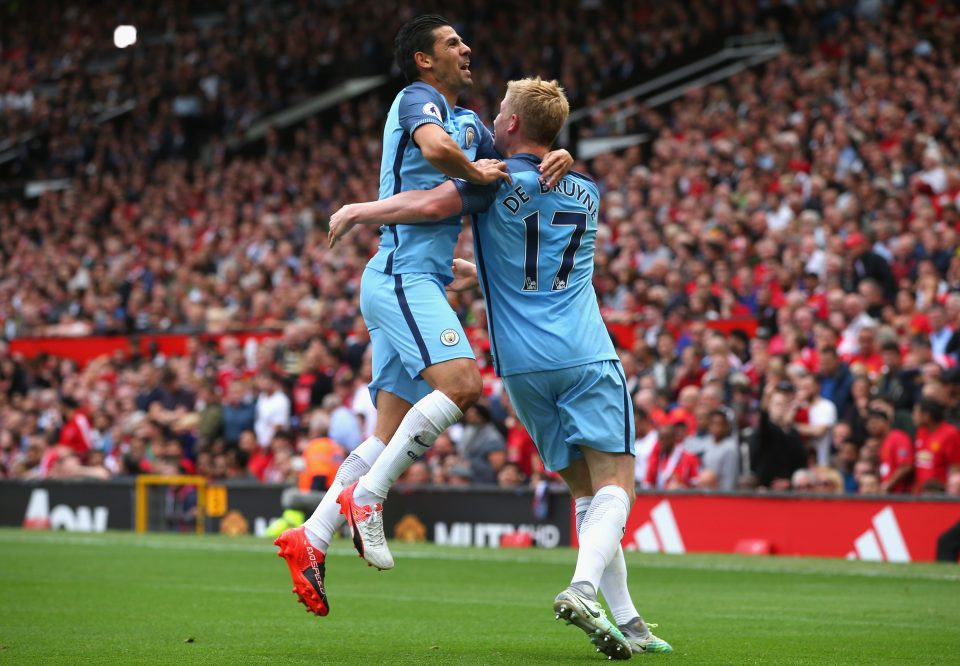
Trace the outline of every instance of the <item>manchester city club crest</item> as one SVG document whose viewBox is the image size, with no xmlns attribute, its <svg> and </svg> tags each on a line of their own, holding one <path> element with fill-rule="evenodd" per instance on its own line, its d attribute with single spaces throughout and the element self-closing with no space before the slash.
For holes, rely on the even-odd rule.
<svg viewBox="0 0 960 666">
<path fill-rule="evenodd" d="M 465 148 L 471 148 L 474 142 L 476 135 L 475 129 L 471 126 L 466 129 L 465 136 Z"/>
<path fill-rule="evenodd" d="M 445 346 L 451 347 L 456 345 L 459 342 L 460 338 L 459 334 L 453 329 L 447 329 L 442 332 L 440 337 L 441 343 Z"/>
</svg>

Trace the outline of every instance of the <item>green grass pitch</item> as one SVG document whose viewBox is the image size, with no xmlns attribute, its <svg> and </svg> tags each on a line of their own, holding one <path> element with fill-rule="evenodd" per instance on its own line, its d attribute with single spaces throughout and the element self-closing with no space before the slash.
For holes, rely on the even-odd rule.
<svg viewBox="0 0 960 666">
<path fill-rule="evenodd" d="M 356 558 L 346 540 L 336 543 L 327 559 L 327 585 L 333 612 L 325 619 L 307 615 L 292 595 L 286 567 L 267 540 L 213 536 L 108 534 L 87 535 L 0 530 L 0 664 L 419 664 L 598 664 L 604 661 L 580 631 L 554 621 L 550 602 L 569 580 L 575 559 L 574 550 L 487 550 L 395 545 L 396 570 L 378 573 Z M 627 554 L 632 592 L 647 620 L 661 624 L 657 632 L 675 646 L 674 654 L 637 657 L 674 664 L 960 664 L 960 567 L 930 564 L 896 565 L 809 559 L 687 555 L 681 556 Z"/>
</svg>

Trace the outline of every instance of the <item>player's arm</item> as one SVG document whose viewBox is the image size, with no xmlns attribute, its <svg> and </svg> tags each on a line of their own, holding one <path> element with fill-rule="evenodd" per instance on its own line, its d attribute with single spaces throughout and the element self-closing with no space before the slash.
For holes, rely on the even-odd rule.
<svg viewBox="0 0 960 666">
<path fill-rule="evenodd" d="M 356 225 L 411 224 L 430 223 L 455 216 L 462 211 L 462 199 L 453 181 L 447 181 L 430 190 L 414 190 L 402 192 L 382 200 L 347 205 L 336 211 L 330 219 L 328 241 L 331 248 Z"/>
<path fill-rule="evenodd" d="M 439 171 L 449 177 L 461 179 L 475 184 L 484 185 L 503 179 L 509 181 L 505 163 L 494 160 L 483 160 L 473 163 L 442 127 L 433 123 L 425 123 L 416 128 L 413 137 L 424 158 Z"/>
<path fill-rule="evenodd" d="M 572 156 L 566 149 L 558 149 L 547 153 L 543 158 L 539 166 L 541 180 L 550 187 L 554 187 L 571 169 L 574 161 Z M 477 157 L 483 159 L 500 159 L 501 156 L 496 149 L 493 136 L 489 129 L 481 125 Z"/>
<path fill-rule="evenodd" d="M 559 183 L 560 179 L 570 171 L 574 161 L 572 155 L 565 149 L 558 149 L 547 153 L 542 160 L 539 166 L 542 179 L 548 187 L 553 187 Z"/>
<path fill-rule="evenodd" d="M 414 190 L 402 192 L 382 200 L 347 205 L 335 212 L 329 221 L 328 244 L 332 247 L 357 224 L 372 225 L 413 224 L 432 223 L 462 214 L 485 210 L 493 201 L 499 182 L 484 186 L 474 185 L 459 180 L 445 182 L 430 190 Z"/>
</svg>

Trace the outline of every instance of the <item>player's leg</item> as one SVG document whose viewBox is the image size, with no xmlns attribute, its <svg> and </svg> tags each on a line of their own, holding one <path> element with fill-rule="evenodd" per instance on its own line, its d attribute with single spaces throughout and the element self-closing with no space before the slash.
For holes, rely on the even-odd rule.
<svg viewBox="0 0 960 666">
<path fill-rule="evenodd" d="M 632 478 L 623 468 L 632 468 L 634 457 L 623 453 L 608 454 L 582 448 L 583 460 L 560 472 L 562 477 L 575 492 L 582 495 L 578 502 L 578 508 L 583 507 L 585 493 L 592 493 L 578 530 L 580 542 L 576 567 L 570 585 L 557 596 L 554 602 L 556 617 L 575 624 L 588 633 L 597 650 L 614 659 L 629 659 L 632 653 L 632 647 L 623 632 L 607 619 L 596 595 L 604 574 L 620 550 L 620 541 L 633 498 Z"/>
<path fill-rule="evenodd" d="M 381 363 L 380 372 L 375 367 L 371 390 L 375 397 L 378 411 L 378 420 L 374 435 L 368 438 L 349 454 L 339 467 L 333 481 L 310 517 L 299 527 L 287 530 L 273 542 L 279 547 L 279 555 L 286 560 L 293 580 L 293 591 L 310 612 L 322 616 L 328 615 L 329 605 L 325 585 L 326 553 L 333 535 L 345 523 L 338 502 L 339 495 L 344 487 L 354 483 L 374 462 L 384 449 L 383 439 L 387 439 L 411 404 L 395 394 L 376 388 L 376 382 L 387 384 L 382 373 L 389 364 Z M 388 349 L 383 351 L 379 358 L 389 357 Z"/>
<path fill-rule="evenodd" d="M 339 509 L 337 499 L 341 491 L 358 480 L 360 476 L 368 472 L 396 431 L 401 421 L 411 406 L 410 402 L 385 390 L 371 389 L 376 393 L 377 421 L 374 434 L 362 443 L 348 455 L 338 469 L 334 479 L 317 508 L 304 524 L 307 538 L 320 552 L 325 553 L 333 535 L 344 524 L 345 520 Z"/>
<path fill-rule="evenodd" d="M 420 373 L 433 390 L 410 409 L 400 423 L 386 451 L 358 485 L 356 495 L 359 501 L 383 501 L 392 486 L 405 470 L 424 454 L 440 434 L 460 419 L 463 411 L 477 400 L 483 385 L 473 356 L 442 361 L 424 369 Z"/>
<path fill-rule="evenodd" d="M 575 495 L 592 495 L 592 487 L 588 470 L 578 448 L 569 446 L 558 398 L 559 394 L 579 372 L 576 368 L 552 371 L 528 373 L 504 377 L 504 385 L 518 417 L 527 429 L 547 470 L 560 473 Z M 552 603 L 557 619 L 562 619 L 584 631 L 600 650 L 612 658 L 624 659 L 630 657 L 631 651 L 626 639 L 610 620 L 597 600 L 595 591 L 582 593 L 567 587 Z"/>
<path fill-rule="evenodd" d="M 605 600 L 618 627 L 629 637 L 625 627 L 642 635 L 646 633 L 646 626 L 630 595 L 627 578 L 627 569 L 622 547 L 618 547 L 614 556 L 603 573 L 599 584 L 600 591 Z M 573 462 L 571 466 L 561 473 L 571 492 L 575 506 L 575 518 L 576 530 L 579 538 L 584 518 L 594 496 L 589 470 L 584 460 L 580 459 Z"/>
<path fill-rule="evenodd" d="M 274 542 L 280 549 L 279 555 L 287 561 L 293 583 L 293 591 L 310 612 L 323 616 L 330 612 L 325 586 L 325 554 L 333 535 L 343 524 L 338 497 L 343 488 L 352 484 L 374 463 L 412 403 L 421 397 L 423 383 L 411 379 L 403 366 L 398 353 L 391 346 L 389 337 L 384 335 L 375 317 L 368 316 L 368 312 L 376 315 L 380 309 L 375 304 L 382 296 L 381 274 L 374 271 L 365 271 L 361 289 L 361 303 L 370 334 L 373 354 L 373 377 L 370 384 L 370 390 L 378 410 L 378 419 L 374 435 L 363 442 L 345 459 L 338 470 L 333 482 L 317 508 L 303 526 L 286 531 Z"/>
<path fill-rule="evenodd" d="M 627 637 L 634 652 L 651 651 L 662 652 L 671 651 L 670 646 L 650 633 L 630 598 L 626 578 L 626 569 L 620 542 L 634 497 L 634 438 L 632 406 L 619 362 L 607 361 L 583 367 L 577 382 L 557 400 L 569 443 L 578 446 L 589 472 L 590 488 L 594 498 L 587 504 L 582 497 L 578 503 L 578 512 L 585 509 L 579 533 L 580 545 L 577 568 L 572 581 L 574 588 L 580 582 L 587 588 L 600 586 L 604 592 L 619 629 Z M 582 491 L 584 485 L 580 479 L 572 479 Z"/>
<path fill-rule="evenodd" d="M 389 295 L 389 300 L 379 299 L 381 329 L 396 350 L 409 376 L 423 387 L 422 393 L 401 420 L 386 449 L 358 483 L 343 490 L 340 497 L 341 510 L 348 516 L 357 550 L 372 565 L 382 569 L 392 568 L 393 560 L 386 543 L 382 525 L 382 505 L 391 487 L 409 466 L 423 455 L 441 433 L 460 419 L 463 410 L 479 397 L 482 385 L 472 351 L 456 316 L 448 304 L 443 286 L 438 277 L 425 273 L 388 276 L 392 283 L 389 289 L 380 291 Z"/>
<path fill-rule="evenodd" d="M 580 531 L 580 548 L 576 570 L 572 582 L 585 582 L 590 584 L 594 590 L 598 589 L 603 572 L 612 561 L 619 547 L 634 496 L 632 466 L 635 460 L 631 454 L 596 451 L 588 447 L 581 448 L 590 475 L 593 497 L 586 511 Z"/>
</svg>

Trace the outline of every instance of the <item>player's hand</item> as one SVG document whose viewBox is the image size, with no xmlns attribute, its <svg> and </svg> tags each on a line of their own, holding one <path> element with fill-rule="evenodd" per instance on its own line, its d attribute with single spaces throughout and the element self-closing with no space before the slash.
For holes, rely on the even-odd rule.
<svg viewBox="0 0 960 666">
<path fill-rule="evenodd" d="M 488 185 L 500 179 L 506 180 L 508 183 L 512 182 L 511 177 L 507 171 L 507 167 L 504 161 L 491 159 L 482 159 L 473 163 L 475 168 L 478 172 L 469 182 L 480 185 Z"/>
<path fill-rule="evenodd" d="M 477 287 L 479 283 L 477 273 L 476 265 L 470 262 L 460 258 L 455 258 L 453 262 L 452 268 L 454 279 L 446 288 L 448 291 L 457 292 L 465 291 Z"/>
<path fill-rule="evenodd" d="M 329 223 L 328 242 L 330 248 L 333 248 L 339 240 L 349 232 L 357 223 L 354 213 L 356 210 L 356 204 L 349 204 L 342 207 L 332 215 Z"/>
<path fill-rule="evenodd" d="M 547 186 L 552 187 L 558 184 L 561 178 L 569 172 L 574 162 L 572 155 L 566 149 L 561 149 L 552 151 L 545 155 L 540 165 L 541 179 Z"/>
</svg>

